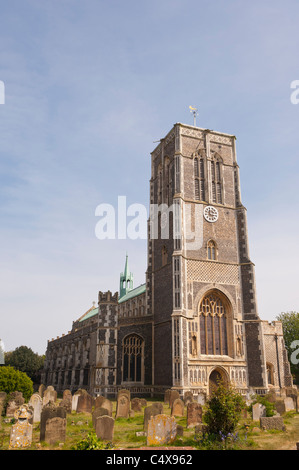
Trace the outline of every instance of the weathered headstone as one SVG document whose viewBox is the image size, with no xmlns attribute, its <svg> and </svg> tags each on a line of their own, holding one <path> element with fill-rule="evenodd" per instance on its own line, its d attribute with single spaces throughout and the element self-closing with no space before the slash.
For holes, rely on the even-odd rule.
<svg viewBox="0 0 299 470">
<path fill-rule="evenodd" d="M 22 392 L 15 391 L 15 392 L 10 393 L 8 400 L 6 411 L 6 416 L 9 417 L 14 417 L 14 413 L 19 409 L 19 407 L 25 403 L 25 400 L 22 394 Z"/>
<path fill-rule="evenodd" d="M 120 394 L 117 399 L 116 418 L 122 417 L 127 418 L 129 417 L 130 405 L 130 400 L 127 394 Z"/>
<path fill-rule="evenodd" d="M 187 408 L 187 428 L 193 427 L 198 425 L 202 423 L 202 406 L 198 403 L 192 402 L 194 403 L 188 403 Z"/>
<path fill-rule="evenodd" d="M 39 394 L 36 393 L 32 395 L 29 401 L 29 405 L 32 407 L 33 411 L 33 423 L 40 422 L 42 408 L 43 406 L 42 399 Z"/>
<path fill-rule="evenodd" d="M 142 411 L 141 400 L 138 398 L 133 398 L 131 401 L 131 410 L 138 412 L 141 412 Z"/>
<path fill-rule="evenodd" d="M 147 400 L 145 398 L 141 398 L 140 400 L 141 404 L 142 407 L 146 407 L 147 405 Z"/>
<path fill-rule="evenodd" d="M 45 437 L 44 441 L 52 445 L 56 443 L 64 442 L 66 437 L 66 418 L 58 417 L 54 417 L 52 418 L 51 418 L 46 421 L 45 432 Z"/>
<path fill-rule="evenodd" d="M 179 392 L 176 390 L 170 390 L 169 399 L 169 407 L 172 408 L 172 405 L 174 401 L 175 400 L 180 398 Z"/>
<path fill-rule="evenodd" d="M 44 391 L 43 400 L 43 404 L 44 406 L 51 402 L 54 403 L 56 402 L 57 398 L 57 393 L 54 388 L 53 386 L 48 386 L 46 390 Z"/>
<path fill-rule="evenodd" d="M 171 389 L 167 389 L 164 394 L 164 403 L 170 404 L 169 403 L 169 401 Z"/>
<path fill-rule="evenodd" d="M 108 399 L 106 397 L 100 396 L 95 397 L 94 406 L 95 409 L 99 407 L 104 408 L 106 408 L 108 411 L 108 415 L 111 416 L 112 416 L 113 406 L 112 402 Z"/>
<path fill-rule="evenodd" d="M 39 386 L 38 393 L 41 397 L 42 399 L 43 397 L 43 395 L 46 388 L 44 384 L 42 384 Z"/>
<path fill-rule="evenodd" d="M 157 446 L 166 445 L 171 443 L 175 440 L 177 432 L 177 426 L 176 421 L 174 417 L 170 417 L 166 415 L 157 415 L 151 417 L 148 424 L 147 435 L 147 445 L 153 445 Z"/>
<path fill-rule="evenodd" d="M 288 396 L 289 397 L 284 398 L 285 407 L 286 411 L 288 411 L 295 410 L 295 406 L 294 403 L 293 398 Z"/>
<path fill-rule="evenodd" d="M 98 438 L 104 440 L 111 441 L 113 440 L 114 430 L 114 419 L 108 415 L 104 415 L 96 418 L 95 428 L 96 434 Z"/>
<path fill-rule="evenodd" d="M 184 400 L 184 404 L 187 406 L 188 403 L 192 403 L 193 401 L 193 393 L 190 391 L 186 391 L 188 392 L 185 392 L 183 402 Z"/>
<path fill-rule="evenodd" d="M 63 430 L 66 426 L 66 411 L 64 407 L 56 406 L 51 402 L 44 406 L 41 413 L 40 428 L 40 441 L 51 442 L 55 439 L 54 443 L 59 440 L 60 441 L 64 440 L 59 436 L 63 436 Z M 47 426 L 48 421 L 55 418 L 61 418 L 61 421 L 55 422 Z"/>
<path fill-rule="evenodd" d="M 275 408 L 277 412 L 279 415 L 283 415 L 286 411 L 284 400 L 280 399 L 277 399 L 275 402 Z"/>
<path fill-rule="evenodd" d="M 27 448 L 31 446 L 32 440 L 32 425 L 28 422 L 32 417 L 32 412 L 27 404 L 23 404 L 14 412 L 14 417 L 18 422 L 12 426 L 10 436 L 9 449 Z"/>
<path fill-rule="evenodd" d="M 76 408 L 77 413 L 91 413 L 92 411 L 92 407 L 94 402 L 94 398 L 87 392 L 86 392 L 79 395 L 77 405 L 77 410 Z"/>
<path fill-rule="evenodd" d="M 206 401 L 206 395 L 203 393 L 199 393 L 197 396 L 197 403 L 202 404 L 200 405 L 205 405 Z"/>
<path fill-rule="evenodd" d="M 171 409 L 171 415 L 173 416 L 177 416 L 181 417 L 184 416 L 184 402 L 179 398 L 178 398 L 173 401 Z"/>
<path fill-rule="evenodd" d="M 260 425 L 262 429 L 267 430 L 276 430 L 285 431 L 286 429 L 285 425 L 284 424 L 283 419 L 284 418 L 275 416 L 273 417 L 261 417 L 260 420 Z"/>
<path fill-rule="evenodd" d="M 66 410 L 67 413 L 71 413 L 72 411 L 72 394 L 70 390 L 66 389 L 65 391 L 64 389 L 62 401 L 60 402 L 59 406 L 63 406 Z"/>
<path fill-rule="evenodd" d="M 252 406 L 252 417 L 253 421 L 259 421 L 261 417 L 264 417 L 265 415 L 266 410 L 264 405 L 260 404 L 261 403 L 257 403 Z"/>
<path fill-rule="evenodd" d="M 104 416 L 110 416 L 109 414 L 109 410 L 106 408 L 101 407 L 96 407 L 92 413 L 92 419 L 93 427 L 95 428 L 96 423 L 96 419 L 99 417 Z"/>
<path fill-rule="evenodd" d="M 148 423 L 151 417 L 154 416 L 161 414 L 163 414 L 164 409 L 163 408 L 163 404 L 158 402 L 156 402 L 149 406 L 144 409 L 144 431 L 147 431 Z"/>
</svg>

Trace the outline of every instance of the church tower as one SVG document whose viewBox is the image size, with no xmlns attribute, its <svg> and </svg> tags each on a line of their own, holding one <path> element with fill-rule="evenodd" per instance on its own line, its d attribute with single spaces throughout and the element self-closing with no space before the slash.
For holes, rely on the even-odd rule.
<svg viewBox="0 0 299 470">
<path fill-rule="evenodd" d="M 174 387 L 182 392 L 190 389 L 199 394 L 208 395 L 219 379 L 232 384 L 244 394 L 250 389 L 259 393 L 266 393 L 266 365 L 261 321 L 257 310 L 254 267 L 249 255 L 246 210 L 241 201 L 239 170 L 236 157 L 235 136 L 177 123 L 160 143 L 152 153 L 150 189 L 151 215 L 149 222 L 147 289 L 148 307 L 153 312 L 154 324 L 154 386 Z"/>
</svg>

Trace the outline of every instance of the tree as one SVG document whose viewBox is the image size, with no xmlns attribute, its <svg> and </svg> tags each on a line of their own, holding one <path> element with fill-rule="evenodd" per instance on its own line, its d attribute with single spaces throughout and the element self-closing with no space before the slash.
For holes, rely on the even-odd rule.
<svg viewBox="0 0 299 470">
<path fill-rule="evenodd" d="M 44 361 L 44 357 L 37 354 L 32 351 L 32 349 L 25 346 L 21 346 L 12 351 L 5 353 L 5 364 L 11 366 L 20 371 L 25 373 L 35 382 L 39 382 L 38 377 L 38 373 L 43 367 Z"/>
<path fill-rule="evenodd" d="M 0 369 L 0 390 L 6 392 L 8 396 L 12 392 L 17 391 L 22 392 L 23 396 L 28 401 L 33 393 L 33 382 L 25 373 L 18 370 L 10 366 L 2 366 Z"/>
<path fill-rule="evenodd" d="M 289 312 L 283 312 L 276 317 L 278 321 L 282 322 L 285 346 L 288 353 L 288 357 L 290 364 L 292 374 L 296 377 L 297 384 L 299 381 L 299 359 L 298 355 L 294 354 L 299 348 L 299 313 L 294 311 Z"/>
</svg>

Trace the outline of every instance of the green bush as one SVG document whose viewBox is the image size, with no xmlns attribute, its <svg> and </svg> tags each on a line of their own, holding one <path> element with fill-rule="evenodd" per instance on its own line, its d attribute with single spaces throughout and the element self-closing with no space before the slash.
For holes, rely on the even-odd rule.
<svg viewBox="0 0 299 470">
<path fill-rule="evenodd" d="M 96 434 L 91 432 L 84 438 L 71 447 L 71 450 L 105 450 L 113 448 L 113 446 L 111 442 L 106 442 L 101 440 L 97 438 Z"/>
<path fill-rule="evenodd" d="M 245 403 L 241 395 L 232 388 L 220 382 L 216 390 L 212 394 L 210 398 L 207 402 L 203 418 L 207 426 L 207 435 L 216 437 L 214 439 L 221 440 L 230 438 L 236 430 L 239 421 L 241 417 L 242 410 L 246 407 Z"/>
<path fill-rule="evenodd" d="M 253 412 L 252 411 L 252 405 L 259 403 L 265 406 L 266 412 L 266 417 L 271 417 L 275 415 L 275 404 L 269 401 L 268 402 L 267 396 L 255 395 L 251 396 L 252 402 L 249 407 L 249 411 Z"/>
<path fill-rule="evenodd" d="M 33 393 L 33 384 L 32 380 L 28 377 L 26 373 L 17 370 L 13 367 L 9 366 L 2 366 L 0 369 L 0 391 L 4 391 L 8 395 L 12 392 L 17 391 L 22 392 L 24 398 L 27 402 Z"/>
</svg>

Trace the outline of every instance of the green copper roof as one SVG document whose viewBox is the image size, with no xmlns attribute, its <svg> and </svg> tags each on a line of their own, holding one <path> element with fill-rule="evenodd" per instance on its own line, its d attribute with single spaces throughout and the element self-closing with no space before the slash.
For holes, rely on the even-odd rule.
<svg viewBox="0 0 299 470">
<path fill-rule="evenodd" d="M 128 300 L 145 292 L 146 290 L 146 284 L 143 284 L 138 287 L 131 290 L 125 295 L 120 298 L 118 303 L 122 303 Z"/>
<path fill-rule="evenodd" d="M 97 314 L 98 314 L 98 307 L 93 307 L 89 310 L 83 315 L 79 318 L 79 322 L 85 321 L 86 320 L 92 317 Z"/>
</svg>

